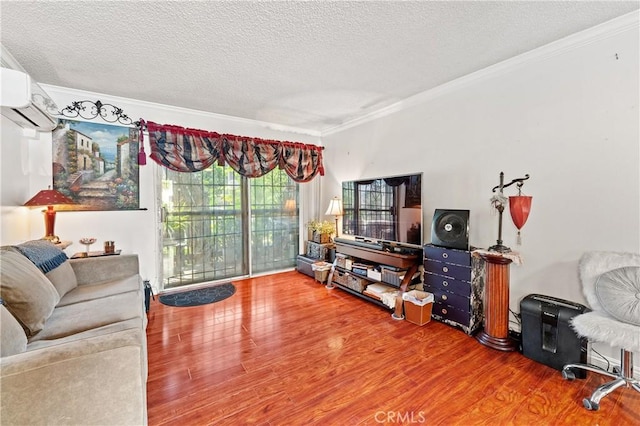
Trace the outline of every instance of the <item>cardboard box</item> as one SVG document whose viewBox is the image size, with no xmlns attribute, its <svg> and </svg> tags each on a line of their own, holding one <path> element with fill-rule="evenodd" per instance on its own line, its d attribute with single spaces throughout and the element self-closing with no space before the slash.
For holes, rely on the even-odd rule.
<svg viewBox="0 0 640 426">
<path fill-rule="evenodd" d="M 417 325 L 421 326 L 429 322 L 431 318 L 434 297 L 432 293 L 425 292 L 417 290 L 411 290 L 411 291 L 404 293 L 402 297 L 404 306 L 405 318 L 408 321 Z"/>
</svg>

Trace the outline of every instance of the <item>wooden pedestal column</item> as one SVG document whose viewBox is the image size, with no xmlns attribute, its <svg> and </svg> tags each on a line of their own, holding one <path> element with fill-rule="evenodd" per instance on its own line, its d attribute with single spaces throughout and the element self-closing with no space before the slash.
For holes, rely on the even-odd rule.
<svg viewBox="0 0 640 426">
<path fill-rule="evenodd" d="M 484 307 L 484 328 L 476 335 L 476 339 L 481 343 L 491 348 L 503 351 L 513 351 L 518 347 L 515 341 L 509 337 L 509 289 L 510 283 L 509 279 L 510 265 L 513 261 L 499 253 L 493 254 L 485 253 L 481 253 L 480 257 L 486 261 L 486 273 Z"/>
</svg>

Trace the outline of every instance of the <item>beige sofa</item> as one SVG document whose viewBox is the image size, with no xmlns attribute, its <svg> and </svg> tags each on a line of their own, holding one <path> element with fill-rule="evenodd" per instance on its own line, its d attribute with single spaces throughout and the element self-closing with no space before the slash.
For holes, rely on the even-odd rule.
<svg viewBox="0 0 640 426">
<path fill-rule="evenodd" d="M 144 296 L 137 255 L 119 255 L 70 260 L 65 259 L 51 270 L 41 269 L 17 246 L 0 248 L 0 295 L 2 302 L 0 309 L 0 374 L 0 421 L 2 425 L 138 425 L 147 423 L 146 398 L 147 365 Z M 37 241 L 33 246 L 36 254 L 43 244 Z M 56 252 L 44 247 L 49 254 Z"/>
</svg>

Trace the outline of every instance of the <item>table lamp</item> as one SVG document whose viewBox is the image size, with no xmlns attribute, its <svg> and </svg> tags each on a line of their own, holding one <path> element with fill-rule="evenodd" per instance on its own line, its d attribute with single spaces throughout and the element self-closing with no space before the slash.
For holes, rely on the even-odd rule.
<svg viewBox="0 0 640 426">
<path fill-rule="evenodd" d="M 331 215 L 335 216 L 335 222 L 336 238 L 338 235 L 338 217 L 343 215 L 343 210 L 341 201 L 338 197 L 334 197 L 330 202 L 329 206 L 325 214 L 327 215 Z"/>
<path fill-rule="evenodd" d="M 292 214 L 296 211 L 297 207 L 296 200 L 294 199 L 286 199 L 285 202 L 284 206 L 284 210 Z"/>
<path fill-rule="evenodd" d="M 45 228 L 46 231 L 43 239 L 49 240 L 55 243 L 59 241 L 59 238 L 55 235 L 54 231 L 56 212 L 54 209 L 54 205 L 61 205 L 76 204 L 75 202 L 58 191 L 54 190 L 49 187 L 49 189 L 40 191 L 33 197 L 24 204 L 24 206 L 32 207 L 47 206 L 47 208 L 44 212 Z"/>
</svg>

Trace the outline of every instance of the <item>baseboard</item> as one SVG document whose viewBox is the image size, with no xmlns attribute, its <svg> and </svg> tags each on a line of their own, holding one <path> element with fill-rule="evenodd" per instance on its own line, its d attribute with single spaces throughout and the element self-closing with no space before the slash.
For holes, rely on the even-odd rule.
<svg viewBox="0 0 640 426">
<path fill-rule="evenodd" d="M 607 368 L 607 360 L 609 363 L 609 372 L 615 367 L 620 367 L 620 359 L 610 357 L 602 355 L 596 354 L 593 350 L 589 350 L 587 358 L 587 362 L 598 367 L 605 369 Z M 636 380 L 640 380 L 640 369 L 634 369 L 633 376 Z M 640 359 L 640 354 L 634 353 L 634 358 Z"/>
</svg>

